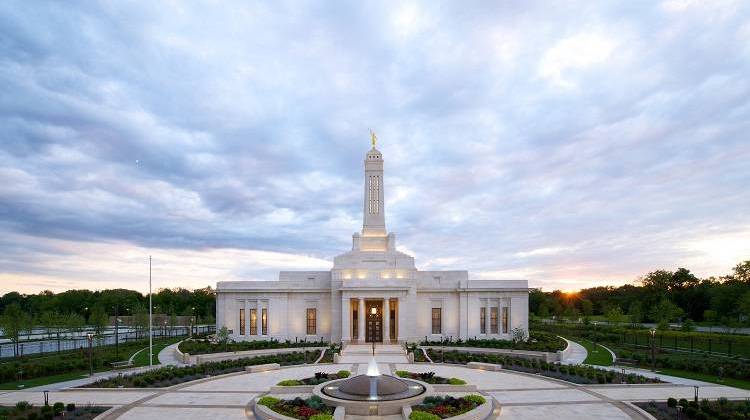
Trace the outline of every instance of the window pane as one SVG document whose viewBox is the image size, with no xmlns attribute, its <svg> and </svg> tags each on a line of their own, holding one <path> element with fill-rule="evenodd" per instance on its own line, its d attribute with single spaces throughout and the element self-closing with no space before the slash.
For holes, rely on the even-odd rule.
<svg viewBox="0 0 750 420">
<path fill-rule="evenodd" d="M 492 307 L 490 311 L 490 333 L 493 334 L 497 334 L 498 332 L 498 308 L 496 307 Z"/>
<path fill-rule="evenodd" d="M 486 334 L 486 307 L 480 307 L 480 333 L 482 334 Z"/>
<path fill-rule="evenodd" d="M 261 314 L 262 319 L 261 320 L 262 324 L 261 329 L 262 327 L 262 335 L 268 335 L 267 321 L 267 308 L 262 308 L 262 316 Z"/>
<path fill-rule="evenodd" d="M 314 308 L 308 308 L 307 311 L 307 335 L 316 335 L 316 309 Z"/>
<path fill-rule="evenodd" d="M 255 309 L 250 309 L 250 335 L 257 335 L 257 310 Z"/>
<path fill-rule="evenodd" d="M 241 335 L 245 335 L 246 330 L 245 317 L 245 310 L 243 309 L 239 309 L 239 334 Z"/>
<path fill-rule="evenodd" d="M 441 334 L 441 308 L 432 308 L 432 334 Z"/>
<path fill-rule="evenodd" d="M 508 307 L 503 307 L 502 310 L 502 332 L 504 333 L 508 333 Z"/>
</svg>

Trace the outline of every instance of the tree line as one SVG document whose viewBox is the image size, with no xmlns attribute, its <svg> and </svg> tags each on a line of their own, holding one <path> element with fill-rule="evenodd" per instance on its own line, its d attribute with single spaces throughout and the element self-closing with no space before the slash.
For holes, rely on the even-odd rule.
<svg viewBox="0 0 750 420">
<path fill-rule="evenodd" d="M 628 284 L 617 287 L 611 286 L 602 286 L 583 289 L 575 293 L 565 293 L 559 290 L 544 292 L 538 288 L 530 292 L 530 312 L 541 317 L 551 317 L 585 318 L 595 315 L 604 315 L 615 323 L 623 322 L 626 318 L 631 323 L 650 322 L 665 324 L 671 322 L 681 322 L 691 324 L 695 322 L 703 322 L 728 326 L 750 325 L 750 260 L 737 264 L 732 270 L 731 274 L 718 277 L 699 278 L 685 268 L 680 268 L 675 271 L 657 270 L 640 277 L 635 284 Z"/>
<path fill-rule="evenodd" d="M 125 325 L 133 326 L 138 331 L 148 329 L 148 296 L 136 291 L 124 289 L 109 289 L 100 291 L 80 290 L 72 290 L 56 293 L 47 290 L 36 294 L 7 293 L 0 298 L 0 326 L 3 336 L 8 338 L 18 347 L 21 335 L 29 332 L 34 328 L 40 329 L 49 336 L 58 337 L 66 332 L 80 330 L 85 326 L 92 327 L 99 337 L 107 327 L 113 324 L 115 315 L 129 320 Z M 165 315 L 171 327 L 175 326 L 178 316 L 194 317 L 196 323 L 213 322 L 215 311 L 215 292 L 211 287 L 192 290 L 181 288 L 158 290 L 152 297 L 153 313 Z"/>
</svg>

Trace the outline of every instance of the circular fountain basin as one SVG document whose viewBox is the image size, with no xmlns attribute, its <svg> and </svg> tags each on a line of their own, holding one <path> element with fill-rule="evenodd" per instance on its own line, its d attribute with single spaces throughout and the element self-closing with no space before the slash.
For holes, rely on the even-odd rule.
<svg viewBox="0 0 750 420">
<path fill-rule="evenodd" d="M 432 387 L 426 383 L 410 379 L 399 378 L 388 375 L 371 376 L 363 375 L 358 375 L 353 377 L 331 381 L 316 386 L 313 390 L 313 394 L 322 398 L 328 405 L 337 406 L 344 406 L 347 414 L 366 415 L 381 415 L 400 414 L 403 406 L 410 406 L 421 402 L 424 397 L 432 394 Z M 371 380 L 376 380 L 376 396 L 371 396 Z"/>
</svg>

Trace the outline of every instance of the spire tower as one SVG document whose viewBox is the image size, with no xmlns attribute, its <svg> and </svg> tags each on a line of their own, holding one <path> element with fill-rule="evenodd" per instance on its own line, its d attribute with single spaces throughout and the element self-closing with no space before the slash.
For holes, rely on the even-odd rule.
<svg viewBox="0 0 750 420">
<path fill-rule="evenodd" d="M 372 147 L 367 153 L 364 162 L 365 176 L 364 191 L 363 214 L 363 223 L 362 236 L 386 236 L 385 218 L 384 209 L 383 174 L 383 160 L 381 152 L 376 149 L 375 145 L 377 138 L 374 132 L 371 131 L 371 137 Z"/>
</svg>

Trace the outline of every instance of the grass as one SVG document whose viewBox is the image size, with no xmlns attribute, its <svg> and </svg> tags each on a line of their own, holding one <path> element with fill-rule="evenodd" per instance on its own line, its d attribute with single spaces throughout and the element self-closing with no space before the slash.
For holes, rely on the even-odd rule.
<svg viewBox="0 0 750 420">
<path fill-rule="evenodd" d="M 82 371 L 72 372 L 56 375 L 17 381 L 1 383 L 0 385 L 0 389 L 7 390 L 13 390 L 24 389 L 61 382 L 83 378 L 88 376 L 88 372 Z M 24 387 L 20 388 L 21 384 Z"/>
<path fill-rule="evenodd" d="M 725 377 L 721 380 L 715 375 L 687 371 L 675 369 L 664 368 L 657 370 L 657 373 L 673 376 L 719 384 L 743 389 L 750 390 L 750 381 Z"/>
<path fill-rule="evenodd" d="M 171 339 L 155 341 L 153 347 L 153 364 L 155 365 L 159 364 L 158 355 L 161 350 L 170 345 L 180 341 L 183 338 L 173 338 Z M 144 347 L 146 348 L 141 349 L 134 353 L 135 357 L 133 358 L 133 362 L 134 366 L 148 366 L 148 353 L 149 355 L 148 347 Z"/>
<path fill-rule="evenodd" d="M 596 365 L 603 366 L 611 366 L 613 363 L 612 357 L 609 351 L 600 345 L 584 339 L 578 339 L 577 342 L 587 349 L 588 355 L 584 362 L 586 364 Z"/>
</svg>

